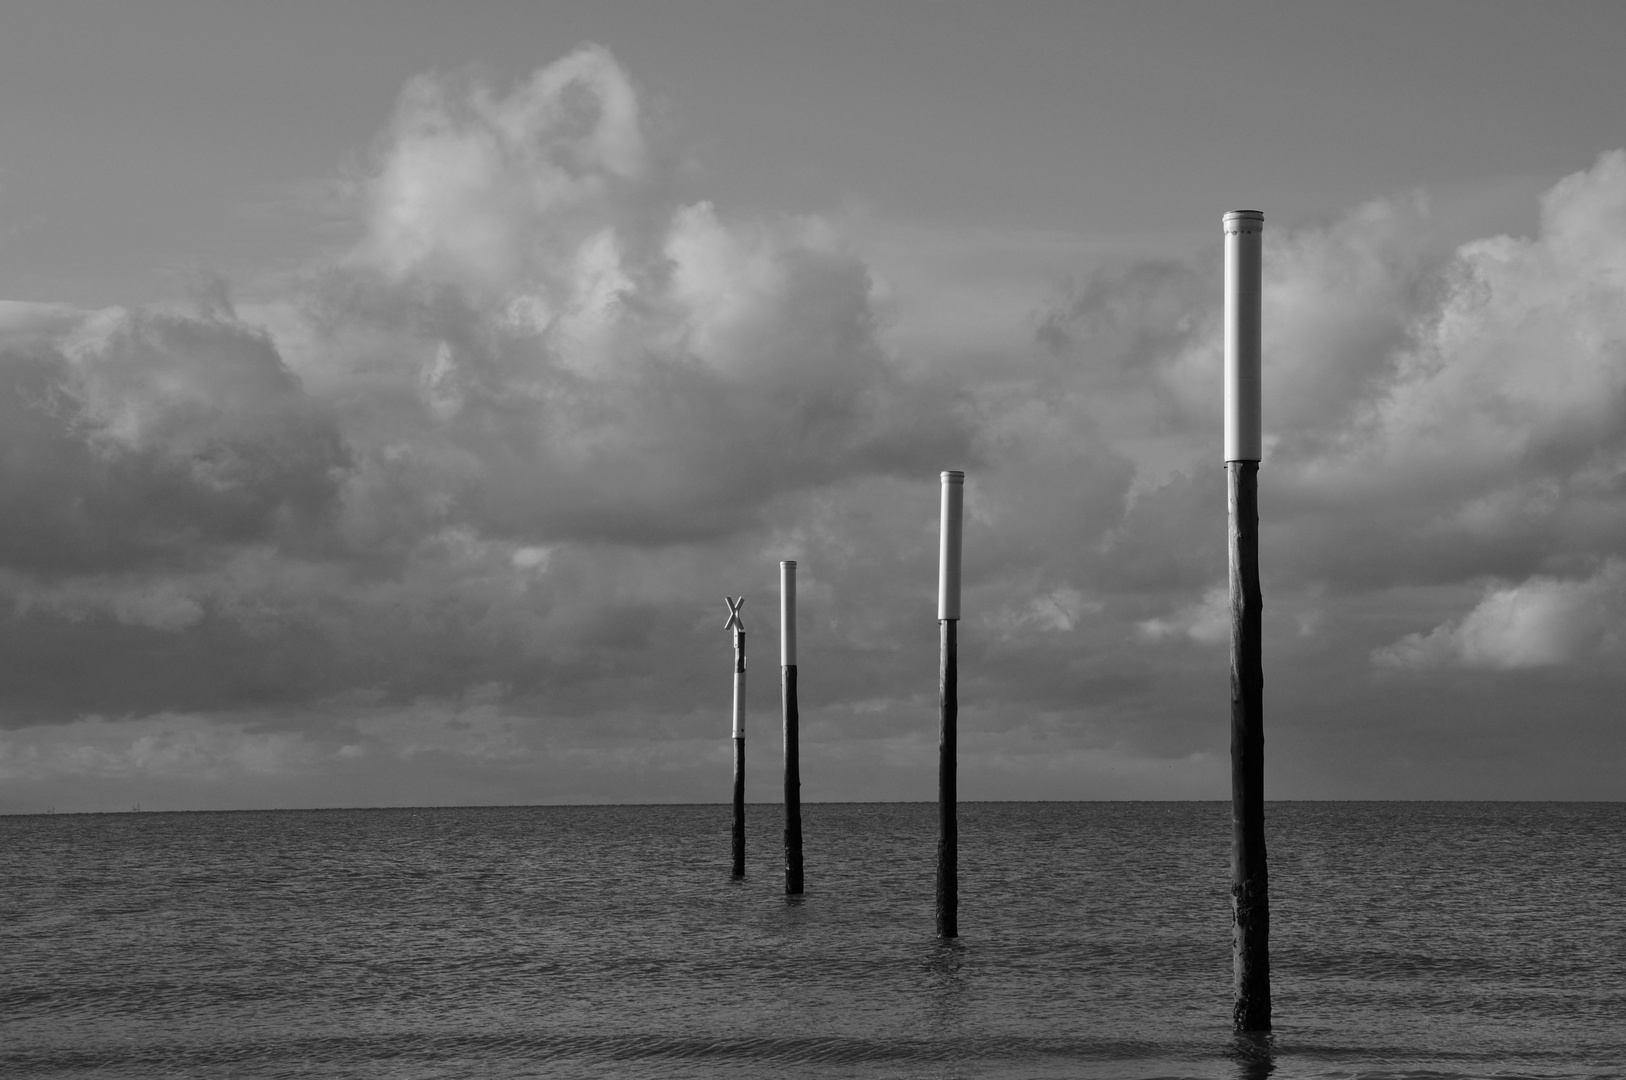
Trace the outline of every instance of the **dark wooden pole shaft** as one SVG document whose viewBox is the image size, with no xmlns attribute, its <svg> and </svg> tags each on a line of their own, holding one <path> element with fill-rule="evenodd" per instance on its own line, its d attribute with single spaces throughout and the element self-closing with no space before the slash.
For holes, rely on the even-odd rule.
<svg viewBox="0 0 1626 1080">
<path fill-rule="evenodd" d="M 1257 461 L 1231 461 L 1227 463 L 1228 482 L 1230 594 L 1232 634 L 1231 669 L 1231 745 L 1233 804 L 1232 896 L 1233 922 L 1234 1028 L 1239 1031 L 1268 1031 L 1271 1027 L 1268 882 L 1264 826 L 1264 764 L 1262 718 L 1261 596 L 1258 557 Z"/>
<path fill-rule="evenodd" d="M 745 742 L 744 738 L 735 738 L 734 743 L 733 818 L 732 835 L 732 872 L 734 877 L 742 877 L 745 873 L 745 831 L 744 786 Z"/>
<path fill-rule="evenodd" d="M 802 894 L 804 889 L 799 767 L 799 717 L 797 699 L 797 665 L 782 666 L 785 763 L 784 786 L 785 823 L 784 836 L 785 868 L 785 893 Z"/>
<path fill-rule="evenodd" d="M 733 815 L 732 842 L 732 872 L 734 877 L 742 877 L 745 873 L 745 741 L 742 731 L 734 740 Z M 736 631 L 736 681 L 745 670 L 744 631 Z"/>
<path fill-rule="evenodd" d="M 957 646 L 956 635 L 957 619 L 941 619 L 940 624 L 940 752 L 939 775 L 939 834 L 936 891 L 936 920 L 938 937 L 957 938 L 957 821 L 956 808 Z"/>
</svg>

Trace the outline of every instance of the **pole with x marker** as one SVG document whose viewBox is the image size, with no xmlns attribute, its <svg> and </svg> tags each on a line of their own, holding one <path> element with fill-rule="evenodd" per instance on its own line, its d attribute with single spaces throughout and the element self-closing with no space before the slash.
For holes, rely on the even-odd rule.
<svg viewBox="0 0 1626 1080">
<path fill-rule="evenodd" d="M 746 665 L 745 656 L 745 630 L 739 614 L 744 601 L 744 596 L 738 598 L 724 597 L 730 613 L 724 628 L 735 631 L 735 660 L 733 689 L 732 730 L 734 746 L 732 857 L 732 873 L 734 877 L 743 877 L 745 872 L 745 802 L 744 798 Z"/>
</svg>

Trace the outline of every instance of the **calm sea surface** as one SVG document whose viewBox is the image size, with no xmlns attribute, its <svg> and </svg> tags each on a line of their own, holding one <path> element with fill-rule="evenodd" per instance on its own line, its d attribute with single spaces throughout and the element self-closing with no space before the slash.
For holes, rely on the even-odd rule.
<svg viewBox="0 0 1626 1080">
<path fill-rule="evenodd" d="M 1217 803 L 999 803 L 961 805 L 961 939 L 947 944 L 933 938 L 934 805 L 817 803 L 805 807 L 807 895 L 783 896 L 779 806 L 750 807 L 748 877 L 729 880 L 729 808 L 722 806 L 559 807 L 0 817 L 0 1075 L 11 1077 L 930 1077 L 1547 1077 L 1626 1076 L 1626 804 L 1270 803 L 1268 812 L 1276 1032 L 1266 1040 L 1239 1040 L 1229 1031 L 1228 805 Z"/>
</svg>

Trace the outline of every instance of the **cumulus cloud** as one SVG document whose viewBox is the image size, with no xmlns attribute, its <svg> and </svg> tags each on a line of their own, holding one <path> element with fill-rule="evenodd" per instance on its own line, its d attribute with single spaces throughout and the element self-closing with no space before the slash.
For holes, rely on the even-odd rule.
<svg viewBox="0 0 1626 1080">
<path fill-rule="evenodd" d="M 763 508 L 778 496 L 856 476 L 934 467 L 945 457 L 967 458 L 970 429 L 948 388 L 907 378 L 883 348 L 868 270 L 829 226 L 810 218 L 726 216 L 711 204 L 677 201 L 665 157 L 650 145 L 634 84 L 607 51 L 587 46 L 503 94 L 473 77 L 422 76 L 407 88 L 360 195 L 368 233 L 348 259 L 317 282 L 290 339 L 294 367 L 340 411 L 361 465 L 350 493 L 351 527 L 357 537 L 424 533 L 454 521 L 530 542 L 609 540 L 648 545 L 721 537 L 761 523 Z"/>
<path fill-rule="evenodd" d="M 1373 662 L 1382 667 L 1413 669 L 1449 666 L 1511 670 L 1562 665 L 1578 661 L 1618 645 L 1622 629 L 1626 627 L 1626 562 L 1612 560 L 1594 576 L 1577 580 L 1536 577 L 1516 585 L 1490 586 L 1477 606 L 1461 619 L 1440 625 L 1427 633 L 1414 633 L 1373 652 Z"/>
<path fill-rule="evenodd" d="M 547 677 L 566 714 L 590 708 L 606 648 L 642 664 L 650 629 L 674 622 L 672 588 L 633 590 L 648 565 L 691 564 L 696 543 L 725 545 L 698 561 L 712 574 L 735 544 L 782 521 L 788 500 L 866 478 L 918 474 L 972 458 L 970 405 L 944 382 L 905 372 L 885 345 L 868 270 L 831 226 L 813 217 L 732 214 L 674 197 L 670 156 L 649 135 L 635 85 L 607 51 L 586 46 L 504 92 L 477 77 L 428 75 L 412 81 L 353 190 L 364 236 L 344 259 L 313 271 L 295 296 L 238 309 L 218 279 L 197 294 L 195 313 L 10 307 L 5 394 L 10 479 L 0 503 L 20 525 L 0 542 L 15 617 L 75 625 L 119 654 L 146 653 L 146 665 L 112 663 L 98 690 L 63 696 L 58 709 L 221 709 L 231 700 L 306 700 L 356 682 L 391 696 L 456 693 L 464 683 L 494 681 L 522 699 Z M 52 713 L 45 686 L 6 714 L 26 719 Z M 77 682 L 81 661 L 58 654 L 56 677 Z M 273 678 L 242 671 L 252 646 Z M 533 677 L 509 671 L 522 655 L 536 660 Z M 190 660 L 199 676 L 164 690 Z"/>
<path fill-rule="evenodd" d="M 144 565 L 184 566 L 205 557 L 216 545 L 287 540 L 319 529 L 335 509 L 348 452 L 330 417 L 308 396 L 266 335 L 232 319 L 113 309 L 80 318 L 55 341 L 16 346 L 0 354 L 0 447 L 8 469 L 0 493 L 0 511 L 9 523 L 0 540 L 0 557 L 8 568 L 43 574 L 121 570 Z"/>
<path fill-rule="evenodd" d="M 1533 237 L 1494 237 L 1455 246 L 1443 245 L 1426 195 L 1375 200 L 1332 222 L 1267 229 L 1264 300 L 1265 460 L 1261 476 L 1266 543 L 1277 545 L 1276 571 L 1296 585 L 1321 581 L 1355 588 L 1529 576 L 1553 557 L 1605 558 L 1618 548 L 1626 516 L 1619 477 L 1626 474 L 1626 291 L 1621 265 L 1626 256 L 1626 152 L 1615 151 L 1553 187 L 1543 199 L 1540 229 Z M 1135 474 L 1123 533 L 1133 533 L 1138 501 L 1218 465 L 1218 247 L 1195 263 L 1161 261 L 1099 271 L 1043 319 L 1038 341 L 1057 360 L 1043 375 L 1047 395 L 1074 390 L 1105 444 L 1132 465 Z"/>
<path fill-rule="evenodd" d="M 626 190 L 646 181 L 647 156 L 638 96 L 628 77 L 606 50 L 589 45 L 542 69 L 505 97 L 477 78 L 424 75 L 412 80 L 402 92 L 377 172 L 367 180 L 369 237 L 357 255 L 398 277 L 424 267 L 504 293 L 526 276 L 547 276 L 563 282 L 576 276 L 583 247 L 612 238 L 600 230 L 630 223 L 637 203 Z"/>
<path fill-rule="evenodd" d="M 1626 285 L 1620 266 L 1626 254 L 1626 153 L 1614 152 L 1553 188 L 1543 200 L 1541 231 L 1532 238 L 1497 237 L 1463 245 L 1407 294 L 1419 301 L 1394 309 L 1407 314 L 1406 333 L 1388 349 L 1373 349 L 1378 375 L 1352 396 L 1346 419 L 1299 443 L 1302 452 L 1279 462 L 1286 499 L 1304 516 L 1300 559 L 1326 544 L 1322 573 L 1459 581 L 1481 575 L 1522 576 L 1558 552 L 1602 558 L 1618 547 L 1626 512 L 1618 479 L 1626 469 Z M 1346 523 L 1366 508 L 1366 522 L 1351 530 Z"/>
<path fill-rule="evenodd" d="M 389 763 L 395 770 L 556 768 L 653 777 L 712 767 L 730 644 L 715 623 L 719 596 L 749 594 L 752 634 L 770 634 L 775 561 L 801 560 L 805 730 L 883 779 L 928 763 L 935 688 L 936 475 L 943 467 L 968 469 L 963 654 L 967 732 L 1025 732 L 1057 760 L 1175 762 L 1186 779 L 1219 758 L 1207 714 L 1228 628 L 1220 425 L 1219 231 L 1190 257 L 1079 267 L 1077 287 L 1059 288 L 1055 249 L 1036 270 L 1015 246 L 934 290 L 931 252 L 888 256 L 907 271 L 881 284 L 850 218 L 749 213 L 689 196 L 629 74 L 604 50 L 587 46 L 506 89 L 472 74 L 416 78 L 350 184 L 357 242 L 283 295 L 237 306 L 217 280 L 197 294 L 194 312 L 0 304 L 0 598 L 0 655 L 15 674 L 0 713 L 6 726 L 49 724 L 131 762 L 119 724 L 157 739 L 148 762 L 226 760 L 200 733 L 257 719 L 240 736 L 293 728 L 280 775 Z M 1330 219 L 1268 228 L 1265 270 L 1266 459 L 1260 477 L 1268 655 L 1299 663 L 1303 714 L 1329 716 L 1372 669 L 1574 667 L 1614 647 L 1626 535 L 1626 153 L 1613 153 L 1551 189 L 1536 234 L 1447 243 L 1425 193 L 1376 200 Z M 961 305 L 971 279 L 993 301 Z"/>
</svg>

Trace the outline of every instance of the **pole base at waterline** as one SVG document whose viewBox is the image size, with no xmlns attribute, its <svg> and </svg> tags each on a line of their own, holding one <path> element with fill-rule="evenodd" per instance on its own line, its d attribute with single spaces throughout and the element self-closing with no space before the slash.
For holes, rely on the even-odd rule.
<svg viewBox="0 0 1626 1080">
<path fill-rule="evenodd" d="M 1266 1033 L 1272 1030 L 1272 1010 L 1269 971 L 1268 938 L 1269 916 L 1268 896 L 1262 880 L 1256 879 L 1232 886 L 1233 922 L 1234 1030 L 1239 1033 Z"/>
</svg>

